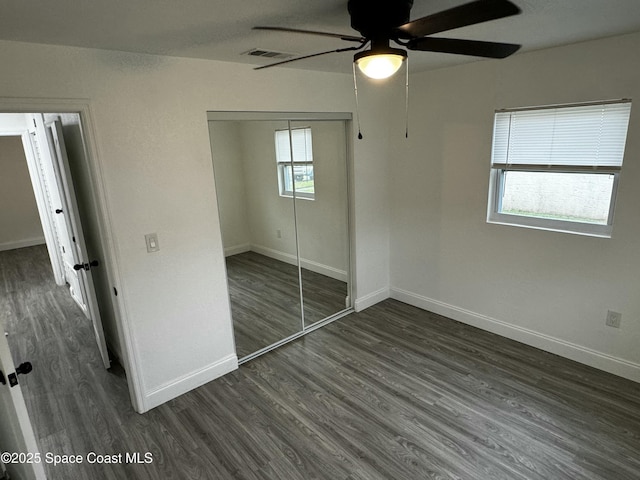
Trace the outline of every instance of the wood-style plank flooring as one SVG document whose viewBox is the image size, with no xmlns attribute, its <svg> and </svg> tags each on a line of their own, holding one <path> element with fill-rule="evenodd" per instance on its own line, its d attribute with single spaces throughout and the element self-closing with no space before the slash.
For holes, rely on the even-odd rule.
<svg viewBox="0 0 640 480">
<path fill-rule="evenodd" d="M 251 251 L 231 256 L 226 259 L 227 273 L 237 355 L 241 358 L 299 332 L 302 328 L 298 267 Z M 305 325 L 308 326 L 346 308 L 347 287 L 346 283 L 302 268 Z"/>
<path fill-rule="evenodd" d="M 389 299 L 358 314 L 352 314 L 245 365 L 234 372 L 140 416 L 131 410 L 123 374 L 102 370 L 89 323 L 80 316 L 63 288 L 52 286 L 45 255 L 37 248 L 0 253 L 0 286 L 4 287 L 0 312 L 8 325 L 14 356 L 34 362 L 34 373 L 21 379 L 42 451 L 64 454 L 152 452 L 153 463 L 146 465 L 87 465 L 46 467 L 50 479 L 215 479 L 220 480 L 293 479 L 366 480 L 380 479 L 557 480 L 637 480 L 640 476 L 640 385 Z"/>
</svg>

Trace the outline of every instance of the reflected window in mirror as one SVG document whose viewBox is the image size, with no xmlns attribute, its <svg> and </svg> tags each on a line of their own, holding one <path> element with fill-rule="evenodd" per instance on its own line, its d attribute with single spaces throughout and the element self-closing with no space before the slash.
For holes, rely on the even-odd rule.
<svg viewBox="0 0 640 480">
<path fill-rule="evenodd" d="M 314 200 L 315 195 L 314 172 L 313 157 L 312 136 L 310 127 L 281 130 L 275 130 L 275 145 L 279 188 L 280 196 L 302 198 Z M 293 155 L 290 154 L 293 149 Z"/>
</svg>

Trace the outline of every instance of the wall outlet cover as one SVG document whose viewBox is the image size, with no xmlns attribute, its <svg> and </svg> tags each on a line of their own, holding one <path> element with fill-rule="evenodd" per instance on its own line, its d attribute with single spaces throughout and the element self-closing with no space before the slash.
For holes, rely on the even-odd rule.
<svg viewBox="0 0 640 480">
<path fill-rule="evenodd" d="M 622 315 L 621 313 L 608 310 L 606 318 L 606 325 L 609 326 L 616 328 L 620 328 Z"/>
</svg>

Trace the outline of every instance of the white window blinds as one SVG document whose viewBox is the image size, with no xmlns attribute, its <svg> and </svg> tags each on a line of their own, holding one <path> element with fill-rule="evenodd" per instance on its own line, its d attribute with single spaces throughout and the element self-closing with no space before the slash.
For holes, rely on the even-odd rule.
<svg viewBox="0 0 640 480">
<path fill-rule="evenodd" d="M 631 101 L 623 101 L 564 107 L 547 107 L 496 112 L 495 116 L 492 161 L 492 168 L 505 168 L 522 166 L 573 167 L 603 167 L 616 170 L 622 165 L 631 106 Z"/>
<path fill-rule="evenodd" d="M 276 154 L 278 163 L 287 163 L 291 162 L 291 153 L 289 138 L 289 132 L 291 132 L 291 143 L 293 147 L 293 162 L 313 162 L 312 149 L 312 145 L 311 128 L 299 128 L 290 130 L 280 130 L 275 132 L 276 140 Z"/>
</svg>

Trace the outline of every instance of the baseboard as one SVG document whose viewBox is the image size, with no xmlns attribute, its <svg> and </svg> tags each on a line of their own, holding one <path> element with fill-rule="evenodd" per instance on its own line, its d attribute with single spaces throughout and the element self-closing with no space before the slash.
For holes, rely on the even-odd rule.
<svg viewBox="0 0 640 480">
<path fill-rule="evenodd" d="M 28 247 L 45 244 L 45 237 L 36 237 L 38 238 L 25 239 L 17 241 L 9 242 L 4 243 L 0 244 L 0 251 L 4 251 L 11 250 Z"/>
<path fill-rule="evenodd" d="M 302 268 L 340 281 L 347 282 L 347 272 L 336 268 L 313 261 L 307 259 L 301 258 L 300 261 Z M 297 265 L 297 257 L 293 255 L 273 249 L 259 245 L 251 245 L 251 250 L 262 255 L 293 265 Z"/>
<path fill-rule="evenodd" d="M 390 294 L 389 288 L 385 287 L 385 288 L 379 290 L 371 293 L 362 297 L 356 298 L 354 305 L 354 311 L 359 312 L 389 298 Z"/>
<path fill-rule="evenodd" d="M 636 382 L 640 382 L 640 364 L 632 362 L 554 337 L 480 314 L 400 289 L 392 288 L 390 294 L 391 298 L 405 303 L 499 335 L 581 363 Z"/>
<path fill-rule="evenodd" d="M 224 253 L 225 257 L 226 257 L 243 253 L 247 252 L 251 250 L 251 245 L 247 243 L 248 244 L 234 245 L 236 246 L 226 247 L 224 249 Z"/>
<path fill-rule="evenodd" d="M 233 354 L 223 358 L 217 362 L 165 384 L 145 394 L 143 398 L 143 413 L 164 403 L 235 370 L 238 368 L 238 360 L 236 355 Z"/>
</svg>

